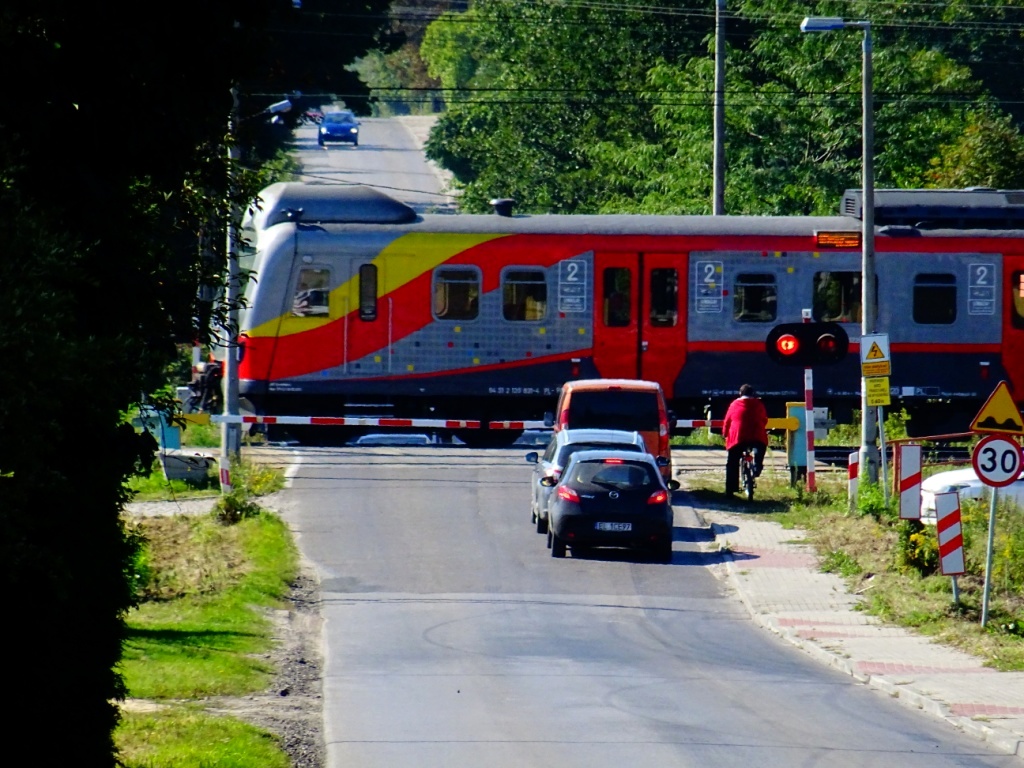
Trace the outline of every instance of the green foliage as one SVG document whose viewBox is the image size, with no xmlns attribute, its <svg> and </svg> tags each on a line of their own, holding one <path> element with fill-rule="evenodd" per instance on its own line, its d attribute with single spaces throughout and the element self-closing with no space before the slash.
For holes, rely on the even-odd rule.
<svg viewBox="0 0 1024 768">
<path fill-rule="evenodd" d="M 714 70 L 708 42 L 713 46 L 713 14 L 673 12 L 631 2 L 612 7 L 557 5 L 540 9 L 493 0 L 480 0 L 465 14 L 447 13 L 430 25 L 420 51 L 432 73 L 454 92 L 427 149 L 429 156 L 453 172 L 464 189 L 465 210 L 484 211 L 491 196 L 513 196 L 524 210 L 539 212 L 710 213 Z M 733 214 L 831 214 L 844 189 L 859 186 L 862 162 L 861 33 L 801 34 L 797 26 L 804 15 L 836 15 L 835 3 L 760 0 L 729 7 L 725 103 L 727 164 L 726 209 Z M 1013 25 L 999 26 L 1008 6 L 1003 0 L 979 4 L 954 3 L 947 6 L 861 6 L 842 9 L 844 16 L 873 20 L 876 184 L 888 187 L 989 185 L 1008 187 L 1024 185 L 1018 124 L 1024 113 L 1014 98 L 1000 103 L 994 93 L 1015 93 L 1024 78 L 1015 68 L 984 65 L 1022 50 Z M 580 50 L 601 50 L 601 56 L 579 57 Z"/>
<path fill-rule="evenodd" d="M 255 463 L 242 462 L 233 468 L 231 492 L 222 496 L 217 502 L 216 511 L 217 519 L 224 524 L 231 525 L 260 514 L 261 508 L 254 498 L 269 494 L 284 487 L 284 479 L 279 469 Z"/>
<path fill-rule="evenodd" d="M 824 555 L 821 561 L 820 567 L 823 573 L 834 573 L 846 578 L 851 578 L 859 575 L 862 571 L 861 567 L 854 557 L 841 550 L 835 550 Z"/>
<path fill-rule="evenodd" d="M 19 660 L 6 674 L 19 702 L 5 717 L 5 727 L 26 744 L 45 744 L 46 764 L 107 767 L 113 763 L 112 733 L 125 689 L 117 666 L 125 633 L 124 616 L 133 604 L 144 562 L 119 513 L 131 493 L 124 481 L 150 469 L 155 445 L 121 419 L 147 392 L 169 397 L 165 372 L 175 359 L 175 344 L 205 333 L 211 310 L 196 301 L 199 285 L 223 285 L 226 214 L 263 180 L 255 167 L 289 137 L 262 118 L 237 121 L 246 161 L 233 164 L 234 187 L 229 190 L 226 139 L 231 84 L 241 84 L 240 117 L 249 119 L 286 90 L 320 90 L 328 80 L 359 89 L 343 65 L 375 43 L 385 0 L 366 0 L 362 14 L 345 16 L 345 36 L 319 34 L 348 7 L 339 0 L 318 4 L 330 13 L 297 20 L 292 5 L 274 0 L 161 6 L 158 21 L 123 1 L 106 3 L 101 14 L 87 2 L 7 0 L 0 18 L 0 47 L 17 68 L 18 83 L 0 104 L 0 231 L 5 253 L 0 262 L 0 353 L 5 361 L 0 373 L 0 586 L 7 595 L 28 596 L 33 631 L 8 637 L 8 656 Z M 55 691 L 68 712 L 59 740 L 52 739 L 52 723 L 38 714 L 51 709 Z M 146 141 L 125 141 L 120 125 L 145 132 Z M 70 136 L 87 151 L 54 152 Z M 271 148 L 251 151 L 260 135 L 269 135 Z"/>
<path fill-rule="evenodd" d="M 933 528 L 922 525 L 918 520 L 906 520 L 897 523 L 898 541 L 895 556 L 896 566 L 901 569 L 914 571 L 923 577 L 937 572 L 939 561 L 938 541 Z"/>
<path fill-rule="evenodd" d="M 861 481 L 858 485 L 857 509 L 859 514 L 871 517 L 878 522 L 893 519 L 896 515 L 893 506 L 893 501 L 886 502 L 884 490 L 881 485 Z"/>
</svg>

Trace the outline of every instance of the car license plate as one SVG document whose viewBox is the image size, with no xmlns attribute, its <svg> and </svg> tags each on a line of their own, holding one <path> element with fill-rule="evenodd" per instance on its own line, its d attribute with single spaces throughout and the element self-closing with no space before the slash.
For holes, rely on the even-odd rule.
<svg viewBox="0 0 1024 768">
<path fill-rule="evenodd" d="M 604 531 L 617 531 L 615 532 L 631 531 L 632 524 L 627 522 L 598 522 L 595 524 L 597 530 Z"/>
</svg>

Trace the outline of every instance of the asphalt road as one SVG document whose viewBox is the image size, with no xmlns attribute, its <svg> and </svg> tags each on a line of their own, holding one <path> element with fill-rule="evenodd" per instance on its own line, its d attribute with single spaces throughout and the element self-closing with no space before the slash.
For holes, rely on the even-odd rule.
<svg viewBox="0 0 1024 768">
<path fill-rule="evenodd" d="M 376 188 L 408 204 L 418 212 L 450 212 L 454 210 L 453 198 L 445 192 L 443 176 L 425 159 L 421 147 L 430 118 L 387 119 L 383 118 L 360 118 L 360 144 L 356 147 L 346 144 L 330 144 L 319 148 L 316 139 L 317 125 L 301 126 L 296 133 L 296 142 L 292 153 L 302 167 L 302 180 L 311 183 L 340 184 L 365 184 Z"/>
<path fill-rule="evenodd" d="M 717 576 L 720 557 L 697 513 L 677 496 L 674 562 L 665 566 L 618 552 L 554 560 L 529 522 L 529 468 L 522 451 L 429 448 L 299 449 L 282 511 L 299 534 L 299 546 L 320 573 L 325 625 L 325 730 L 329 768 L 576 766 L 618 768 L 630 762 L 652 768 L 663 766 L 1016 766 L 1015 758 L 992 755 L 976 741 L 902 707 L 813 660 L 757 626 Z"/>
</svg>

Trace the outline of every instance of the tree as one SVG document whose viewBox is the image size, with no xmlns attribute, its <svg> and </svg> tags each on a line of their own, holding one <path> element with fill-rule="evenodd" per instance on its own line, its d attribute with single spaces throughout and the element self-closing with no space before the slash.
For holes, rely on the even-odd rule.
<svg viewBox="0 0 1024 768">
<path fill-rule="evenodd" d="M 434 71 L 458 83 L 470 70 L 481 83 L 454 95 L 426 149 L 428 156 L 453 170 L 464 189 L 460 205 L 469 210 L 484 210 L 490 197 L 516 197 L 522 210 L 593 213 L 614 183 L 588 148 L 600 141 L 628 142 L 651 134 L 644 88 L 648 62 L 661 56 L 685 54 L 698 44 L 708 25 L 706 14 L 671 15 L 635 1 L 613 6 L 584 4 L 520 4 L 497 0 L 476 2 L 469 20 L 447 15 L 432 24 L 425 41 L 438 41 L 423 52 Z M 472 36 L 474 66 L 453 55 L 453 43 L 462 36 Z M 458 126 L 474 128 L 471 137 L 460 131 Z M 444 25 L 460 25 L 454 30 L 439 29 Z"/>
<path fill-rule="evenodd" d="M 450 105 L 427 145 L 428 156 L 453 171 L 464 190 L 463 207 L 481 211 L 491 196 L 514 196 L 526 210 L 580 212 L 710 213 L 712 173 L 713 3 L 690 6 L 553 6 L 538 10 L 495 0 L 481 0 L 465 15 L 439 18 L 428 31 L 422 52 L 435 73 L 465 89 Z M 794 0 L 758 0 L 730 6 L 727 20 L 726 155 L 726 210 L 731 213 L 770 214 L 833 213 L 844 189 L 861 186 L 861 33 L 801 34 L 798 24 L 806 14 L 871 20 L 874 40 L 875 169 L 878 186 L 909 187 L 932 185 L 945 148 L 956 146 L 978 129 L 977 105 L 1018 120 L 1016 99 L 998 99 L 1019 90 L 1017 69 L 1006 64 L 1021 52 L 1020 30 L 1024 12 L 1009 0 L 924 5 L 853 2 L 838 10 L 834 2 L 799 3 Z M 1013 178 L 1015 173 L 974 166 L 971 177 Z M 484 91 L 466 85 L 481 72 L 495 73 Z M 986 163 L 1009 161 L 1012 141 L 1005 152 L 982 153 Z M 470 39 L 470 61 L 454 41 Z"/>
<path fill-rule="evenodd" d="M 290 42 L 282 51 L 271 33 L 297 23 L 285 0 L 239 0 L 165 5 L 142 15 L 136 5 L 117 0 L 101 8 L 68 0 L 9 0 L 0 14 L 0 44 L 9 63 L 0 114 L 0 226 L 5 256 L 0 261 L 0 393 L 0 587 L 21 609 L 5 624 L 6 681 L 18 703 L 4 715 L 7 732 L 33 750 L 31 761 L 42 765 L 113 766 L 112 733 L 124 688 L 116 669 L 131 603 L 136 543 L 120 522 L 127 476 L 151 468 L 154 443 L 124 422 L 124 414 L 165 384 L 162 373 L 175 354 L 175 341 L 195 338 L 196 294 L 201 279 L 217 269 L 203 268 L 197 236 L 223 217 L 226 170 L 224 140 L 232 82 L 243 85 L 243 114 L 254 114 L 302 81 L 317 87 L 319 71 L 340 72 L 353 56 L 373 46 L 373 12 L 384 4 L 369 0 L 351 39 L 333 35 L 316 49 L 333 48 L 334 64 L 324 57 L 294 80 L 288 69 L 305 54 Z M 347 2 L 315 2 L 324 20 L 351 16 Z M 50 715 L 55 697 L 72 716 L 61 719 L 58 739 Z M 224 236 L 212 237 L 222 261 Z"/>
</svg>

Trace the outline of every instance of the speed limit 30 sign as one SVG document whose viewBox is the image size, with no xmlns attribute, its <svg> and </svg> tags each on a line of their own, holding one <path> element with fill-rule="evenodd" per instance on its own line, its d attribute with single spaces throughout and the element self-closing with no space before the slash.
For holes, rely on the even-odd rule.
<svg viewBox="0 0 1024 768">
<path fill-rule="evenodd" d="M 991 435 L 979 441 L 972 453 L 972 464 L 976 473 L 983 483 L 992 487 L 1004 487 L 1013 483 L 1020 473 L 1024 459 L 1021 447 L 1012 439 L 996 435 Z"/>
</svg>

